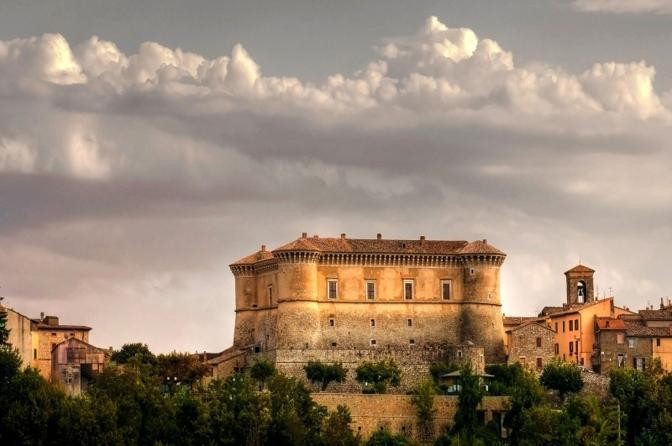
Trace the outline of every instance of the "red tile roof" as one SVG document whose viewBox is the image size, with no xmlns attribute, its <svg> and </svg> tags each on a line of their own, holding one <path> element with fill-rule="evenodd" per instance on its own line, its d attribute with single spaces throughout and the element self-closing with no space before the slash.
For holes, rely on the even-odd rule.
<svg viewBox="0 0 672 446">
<path fill-rule="evenodd" d="M 540 318 L 536 317 L 526 317 L 510 316 L 506 316 L 504 317 L 503 318 L 503 325 L 511 327 L 512 326 L 516 326 L 524 323 L 530 321 L 538 320 Z"/>
<path fill-rule="evenodd" d="M 625 330 L 626 328 L 624 321 L 620 319 L 616 319 L 607 317 L 597 317 L 597 326 L 599 330 Z"/>
<path fill-rule="evenodd" d="M 483 239 L 484 240 L 479 240 L 469 243 L 460 250 L 460 254 L 491 254 L 504 255 L 506 254 L 493 246 L 487 243 L 487 240 Z"/>
<path fill-rule="evenodd" d="M 625 321 L 625 325 L 627 330 L 626 332 L 628 336 L 639 337 L 672 337 L 672 327 L 648 327 L 640 323 L 636 322 Z"/>
<path fill-rule="evenodd" d="M 578 265 L 565 272 L 565 274 L 572 273 L 572 272 L 583 273 L 593 273 L 596 271 L 592 269 L 581 264 Z"/>
<path fill-rule="evenodd" d="M 647 310 L 639 310 L 639 314 L 641 315 L 643 319 L 648 320 L 668 320 L 672 321 L 672 309 L 666 308 L 667 309 Z"/>
<path fill-rule="evenodd" d="M 230 265 L 247 265 L 256 263 L 264 260 L 268 260 L 273 258 L 273 254 L 269 251 L 265 250 L 261 250 L 244 257 Z"/>
</svg>

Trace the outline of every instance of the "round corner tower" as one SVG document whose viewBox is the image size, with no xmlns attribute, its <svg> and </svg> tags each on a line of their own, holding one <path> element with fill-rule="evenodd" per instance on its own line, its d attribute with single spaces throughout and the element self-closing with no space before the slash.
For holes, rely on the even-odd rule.
<svg viewBox="0 0 672 446">
<path fill-rule="evenodd" d="M 278 263 L 278 296 L 277 329 L 276 337 L 278 349 L 301 349 L 314 348 L 320 342 L 320 316 L 318 298 L 317 270 L 320 252 L 311 245 L 305 237 L 272 252 Z"/>
<path fill-rule="evenodd" d="M 506 257 L 505 253 L 488 244 L 486 240 L 480 240 L 468 244 L 459 252 L 463 269 L 463 299 L 460 317 L 460 337 L 462 343 L 470 342 L 483 347 L 486 363 L 494 363 L 501 362 L 505 359 L 504 342 L 504 331 L 501 307 L 500 286 L 500 268 Z"/>
</svg>

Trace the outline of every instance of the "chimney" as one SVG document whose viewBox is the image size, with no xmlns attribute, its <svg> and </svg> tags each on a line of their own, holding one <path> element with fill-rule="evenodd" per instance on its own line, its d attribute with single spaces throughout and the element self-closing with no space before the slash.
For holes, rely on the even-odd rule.
<svg viewBox="0 0 672 446">
<path fill-rule="evenodd" d="M 341 239 L 345 239 L 346 237 L 346 233 L 341 233 Z"/>
<path fill-rule="evenodd" d="M 382 239 L 382 235 L 381 233 L 377 233 L 377 240 L 381 240 Z"/>
<path fill-rule="evenodd" d="M 42 311 L 40 314 L 40 320 L 43 320 L 45 315 L 44 311 L 43 313 Z"/>
<path fill-rule="evenodd" d="M 664 304 L 662 296 L 660 299 L 660 309 L 664 309 Z"/>
<path fill-rule="evenodd" d="M 315 239 L 319 239 L 319 235 L 316 234 L 312 237 Z"/>
<path fill-rule="evenodd" d="M 305 238 L 303 239 L 307 238 L 307 232 L 303 232 L 301 238 Z"/>
<path fill-rule="evenodd" d="M 425 241 L 425 237 L 426 236 L 422 235 L 421 234 L 420 239 L 421 244 Z"/>
<path fill-rule="evenodd" d="M 263 244 L 261 246 L 261 251 L 264 252 L 266 251 L 266 246 L 267 245 Z"/>
<path fill-rule="evenodd" d="M 487 244 L 487 239 L 483 239 L 482 242 L 485 244 Z"/>
</svg>

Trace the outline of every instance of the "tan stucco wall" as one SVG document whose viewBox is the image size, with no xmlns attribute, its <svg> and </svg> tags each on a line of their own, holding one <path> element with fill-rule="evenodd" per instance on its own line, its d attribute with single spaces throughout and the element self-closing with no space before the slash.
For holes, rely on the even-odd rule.
<svg viewBox="0 0 672 446">
<path fill-rule="evenodd" d="M 672 372 L 672 338 L 655 338 L 655 337 L 651 339 L 652 344 L 653 358 L 655 359 L 657 358 L 661 360 L 661 364 L 666 371 Z M 657 345 L 656 339 L 660 339 L 660 346 Z"/>
<path fill-rule="evenodd" d="M 33 349 L 32 344 L 31 323 L 31 319 L 11 309 L 4 309 L 7 316 L 7 327 L 10 331 L 8 340 L 14 349 L 17 349 L 22 359 L 22 366 L 25 367 L 30 366 L 32 362 L 32 355 Z"/>
<path fill-rule="evenodd" d="M 55 346 L 68 338 L 72 335 L 76 338 L 86 342 L 89 340 L 88 332 L 84 330 L 78 330 L 59 328 L 59 326 L 52 326 L 54 327 L 39 328 L 36 333 L 37 341 L 37 359 L 34 366 L 39 370 L 41 375 L 46 379 L 50 379 L 52 371 L 52 351 Z"/>
</svg>

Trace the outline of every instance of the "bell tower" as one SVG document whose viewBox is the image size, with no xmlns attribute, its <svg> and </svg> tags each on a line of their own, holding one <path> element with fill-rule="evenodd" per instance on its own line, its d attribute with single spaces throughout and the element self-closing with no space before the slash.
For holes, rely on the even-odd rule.
<svg viewBox="0 0 672 446">
<path fill-rule="evenodd" d="M 567 291 L 567 304 L 570 305 L 589 303 L 595 301 L 593 280 L 594 270 L 583 265 L 580 264 L 565 272 Z"/>
</svg>

